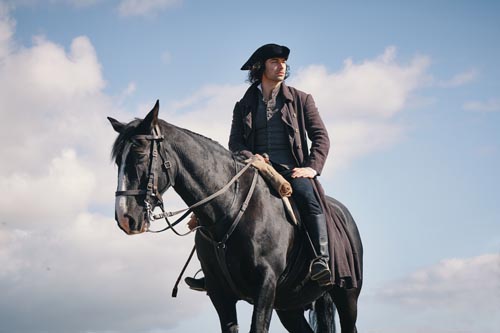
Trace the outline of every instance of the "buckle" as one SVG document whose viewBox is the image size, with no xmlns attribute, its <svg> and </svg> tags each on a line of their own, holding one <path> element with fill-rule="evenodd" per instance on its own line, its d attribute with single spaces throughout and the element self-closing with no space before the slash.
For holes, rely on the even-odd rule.
<svg viewBox="0 0 500 333">
<path fill-rule="evenodd" d="M 167 162 L 163 162 L 165 163 L 163 164 L 166 169 L 172 168 L 171 167 L 172 165 L 170 161 L 165 161 Z"/>
</svg>

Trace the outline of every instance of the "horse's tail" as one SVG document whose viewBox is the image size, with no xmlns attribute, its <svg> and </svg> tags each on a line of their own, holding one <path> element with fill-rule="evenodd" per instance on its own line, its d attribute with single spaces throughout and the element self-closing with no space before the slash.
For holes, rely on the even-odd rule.
<svg viewBox="0 0 500 333">
<path fill-rule="evenodd" d="M 324 295 L 315 301 L 313 307 L 309 313 L 309 321 L 311 326 L 316 333 L 320 332 L 331 333 L 335 333 L 335 323 L 334 318 L 336 309 L 332 298 L 329 292 L 325 292 Z"/>
</svg>

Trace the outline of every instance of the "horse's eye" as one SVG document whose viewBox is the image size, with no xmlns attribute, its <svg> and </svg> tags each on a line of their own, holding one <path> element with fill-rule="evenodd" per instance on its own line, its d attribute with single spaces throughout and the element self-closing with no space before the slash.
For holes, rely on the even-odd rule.
<svg viewBox="0 0 500 333">
<path fill-rule="evenodd" d="M 141 163 L 145 161 L 147 158 L 148 156 L 149 155 L 143 152 L 136 152 L 135 157 L 137 163 Z"/>
</svg>

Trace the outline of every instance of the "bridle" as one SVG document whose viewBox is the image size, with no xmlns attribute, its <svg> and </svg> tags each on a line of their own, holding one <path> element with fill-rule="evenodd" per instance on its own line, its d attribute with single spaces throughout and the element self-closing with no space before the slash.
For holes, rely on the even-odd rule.
<svg viewBox="0 0 500 333">
<path fill-rule="evenodd" d="M 161 133 L 159 126 L 155 125 L 153 129 L 153 133 L 148 135 L 135 135 L 131 137 L 131 140 L 145 140 L 150 141 L 150 154 L 148 172 L 148 181 L 145 189 L 122 190 L 114 192 L 116 197 L 123 196 L 145 196 L 144 202 L 145 206 L 147 220 L 150 222 L 160 218 L 156 217 L 153 212 L 156 207 L 160 207 L 163 211 L 163 201 L 161 193 L 164 191 L 158 189 L 159 168 L 158 167 L 161 161 L 161 165 L 166 171 L 168 179 L 166 187 L 175 185 L 175 180 L 172 169 L 172 163 L 167 158 L 162 145 L 164 137 Z"/>
<path fill-rule="evenodd" d="M 178 233 L 173 227 L 181 222 L 195 208 L 205 204 L 227 191 L 230 187 L 252 164 L 253 158 L 222 188 L 216 192 L 202 200 L 184 209 L 172 212 L 165 212 L 162 194 L 167 187 L 175 185 L 175 176 L 173 172 L 172 164 L 167 158 L 165 151 L 162 146 L 164 137 L 161 133 L 159 126 L 155 125 L 153 129 L 153 133 L 148 135 L 133 135 L 130 140 L 145 140 L 150 141 L 150 153 L 148 173 L 148 181 L 146 189 L 123 190 L 115 192 L 115 197 L 124 196 L 140 196 L 145 195 L 144 205 L 147 221 L 150 225 L 154 220 L 165 219 L 168 226 L 160 230 L 147 230 L 148 232 L 157 233 L 170 229 L 179 236 L 184 236 L 196 230 L 196 228 L 184 234 Z M 168 179 L 167 183 L 163 189 L 158 190 L 159 167 L 159 162 L 166 171 Z M 257 172 L 255 171 L 254 178 L 251 189 L 248 194 L 248 201 L 251 196 L 255 185 Z M 179 214 L 183 212 L 185 213 L 175 221 L 171 223 L 168 218 Z M 159 214 L 153 214 L 156 207 L 160 208 L 162 212 Z M 235 225 L 239 222 L 241 216 L 237 218 Z M 226 240 L 234 229 L 233 227 L 227 236 Z M 244 209 L 239 211 L 244 212 Z"/>
</svg>

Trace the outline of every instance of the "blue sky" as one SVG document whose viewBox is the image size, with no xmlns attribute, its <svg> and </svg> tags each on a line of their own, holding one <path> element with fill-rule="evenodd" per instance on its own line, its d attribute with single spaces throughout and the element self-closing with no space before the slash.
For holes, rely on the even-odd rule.
<svg viewBox="0 0 500 333">
<path fill-rule="evenodd" d="M 106 115 L 125 121 L 144 115 L 160 98 L 162 119 L 211 137 L 226 146 L 232 108 L 248 86 L 240 66 L 257 47 L 273 41 L 291 48 L 289 62 L 292 72 L 288 83 L 313 95 L 332 137 L 332 149 L 321 179 L 328 194 L 347 204 L 358 224 L 365 246 L 365 285 L 361 296 L 358 325 L 360 331 L 374 333 L 413 332 L 450 333 L 496 332 L 499 325 L 500 291 L 500 68 L 500 1 L 369 1 L 254 2 L 173 0 L 24 0 L 0 2 L 0 101 L 2 144 L 0 223 L 0 332 L 155 332 L 218 331 L 217 317 L 205 294 L 189 291 L 184 284 L 177 299 L 170 299 L 170 289 L 193 241 L 163 234 L 128 237 L 113 222 L 116 171 L 108 156 L 114 136 Z M 243 303 L 239 306 L 242 332 L 247 329 L 251 308 Z M 173 209 L 184 205 L 172 192 L 165 195 Z M 274 315 L 271 332 L 285 332 Z M 189 275 L 198 270 L 198 263 L 191 263 Z"/>
</svg>

